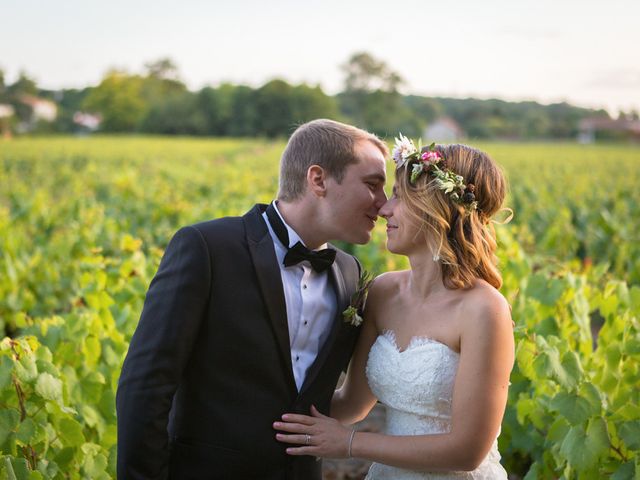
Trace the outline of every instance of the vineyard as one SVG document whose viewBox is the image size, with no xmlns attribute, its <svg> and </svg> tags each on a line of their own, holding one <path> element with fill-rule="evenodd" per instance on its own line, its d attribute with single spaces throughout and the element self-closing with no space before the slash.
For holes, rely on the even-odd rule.
<svg viewBox="0 0 640 480">
<path fill-rule="evenodd" d="M 143 298 L 170 237 L 181 226 L 221 216 L 242 214 L 256 202 L 268 202 L 277 190 L 278 160 L 284 144 L 257 140 L 209 140 L 130 137 L 96 137 L 88 138 L 32 138 L 0 143 L 0 339 L 0 427 L 0 479 L 115 479 L 116 442 L 115 393 L 122 362 L 142 308 Z M 502 291 L 512 305 L 517 349 L 508 406 L 499 442 L 504 465 L 515 479 L 640 479 L 640 197 L 636 183 L 640 172 L 640 149 L 631 146 L 603 145 L 477 143 L 505 168 L 511 186 L 507 204 L 516 214 L 510 223 L 496 226 L 504 285 Z M 359 256 L 366 269 L 378 273 L 407 266 L 406 260 L 384 251 L 384 222 L 379 222 L 370 245 L 344 248 Z"/>
</svg>

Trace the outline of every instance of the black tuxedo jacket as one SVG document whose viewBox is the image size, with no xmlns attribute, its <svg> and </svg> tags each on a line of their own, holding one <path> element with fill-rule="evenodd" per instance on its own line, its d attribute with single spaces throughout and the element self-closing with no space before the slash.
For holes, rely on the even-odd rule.
<svg viewBox="0 0 640 480">
<path fill-rule="evenodd" d="M 285 412 L 309 413 L 311 403 L 326 414 L 340 372 L 347 367 L 359 329 L 345 322 L 341 315 L 357 285 L 360 268 L 354 257 L 339 250 L 329 274 L 337 299 L 337 314 L 328 338 L 308 372 L 300 393 L 296 387 L 292 369 L 286 308 L 280 272 L 272 240 L 261 214 L 267 206 L 257 205 L 243 217 L 228 217 L 183 228 L 176 233 L 167 248 L 157 273 L 150 285 L 139 324 L 133 336 L 122 370 L 116 398 L 118 422 L 118 479 L 289 479 L 312 480 L 321 478 L 321 463 L 311 456 L 293 457 L 285 454 L 285 445 L 276 441 L 272 424 Z"/>
</svg>

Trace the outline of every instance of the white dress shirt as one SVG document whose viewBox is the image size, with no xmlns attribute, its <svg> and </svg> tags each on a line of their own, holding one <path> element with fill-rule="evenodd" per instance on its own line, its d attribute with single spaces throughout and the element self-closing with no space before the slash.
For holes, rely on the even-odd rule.
<svg viewBox="0 0 640 480">
<path fill-rule="evenodd" d="M 273 241 L 276 255 L 280 269 L 285 298 L 293 372 L 298 392 L 304 383 L 307 370 L 313 363 L 330 332 L 333 320 L 336 314 L 337 306 L 334 290 L 329 282 L 328 269 L 320 273 L 316 272 L 306 260 L 296 265 L 285 267 L 283 261 L 288 249 L 280 242 L 272 228 L 265 213 L 262 213 Z M 289 248 L 299 241 L 304 244 L 298 235 L 283 219 L 274 201 L 273 206 L 287 229 L 289 240 Z M 319 248 L 326 248 L 326 244 Z"/>
</svg>

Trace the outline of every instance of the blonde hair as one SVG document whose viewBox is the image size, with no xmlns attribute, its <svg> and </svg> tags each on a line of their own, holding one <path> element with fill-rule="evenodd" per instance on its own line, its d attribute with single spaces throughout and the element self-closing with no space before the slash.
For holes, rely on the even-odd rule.
<svg viewBox="0 0 640 480">
<path fill-rule="evenodd" d="M 299 126 L 291 136 L 281 158 L 278 198 L 285 201 L 292 201 L 303 195 L 306 187 L 306 176 L 308 168 L 312 165 L 319 165 L 333 178 L 340 184 L 342 181 L 347 167 L 359 161 L 355 148 L 358 141 L 369 141 L 379 149 L 384 157 L 388 156 L 388 146 L 375 135 L 350 125 L 327 119 L 317 119 Z"/>
<path fill-rule="evenodd" d="M 396 171 L 396 182 L 399 199 L 406 205 L 410 220 L 419 228 L 418 235 L 422 234 L 433 250 L 435 256 L 440 257 L 443 280 L 446 287 L 452 289 L 466 289 L 471 287 L 475 279 L 480 278 L 499 289 L 502 284 L 502 278 L 497 267 L 495 231 L 490 218 L 501 209 L 507 190 L 506 180 L 500 168 L 486 153 L 465 145 L 455 144 L 451 145 L 436 145 L 436 150 L 446 159 L 446 167 L 464 178 L 464 183 L 475 185 L 476 210 L 468 211 L 461 205 L 454 202 L 436 183 L 434 177 L 428 174 L 421 175 L 413 185 L 410 181 L 411 165 L 405 165 Z"/>
</svg>

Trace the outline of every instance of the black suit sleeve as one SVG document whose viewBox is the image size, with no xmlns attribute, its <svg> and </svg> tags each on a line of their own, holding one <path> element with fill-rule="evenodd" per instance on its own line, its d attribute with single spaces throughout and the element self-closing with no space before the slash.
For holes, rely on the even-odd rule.
<svg viewBox="0 0 640 480">
<path fill-rule="evenodd" d="M 120 377 L 116 400 L 118 429 L 118 479 L 162 479 L 167 477 L 169 456 L 167 427 L 170 408 L 208 303 L 211 279 L 211 262 L 208 249 L 200 231 L 193 227 L 185 227 L 176 233 L 167 248 L 157 273 L 148 290 L 139 324 L 132 338 Z"/>
</svg>

